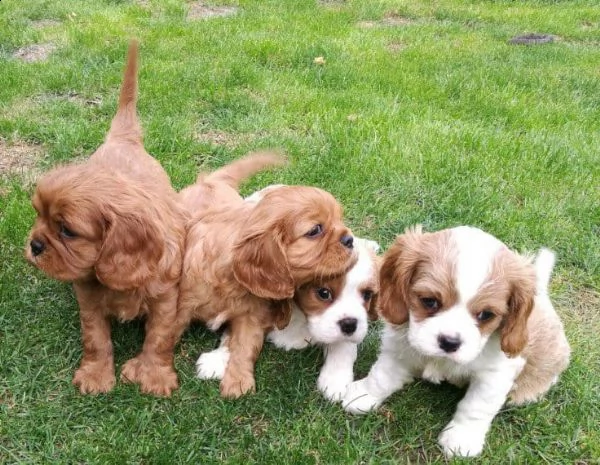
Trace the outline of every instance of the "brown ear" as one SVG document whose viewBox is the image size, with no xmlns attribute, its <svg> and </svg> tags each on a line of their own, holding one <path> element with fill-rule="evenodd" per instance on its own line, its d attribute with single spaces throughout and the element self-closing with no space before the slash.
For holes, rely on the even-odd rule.
<svg viewBox="0 0 600 465">
<path fill-rule="evenodd" d="M 118 290 L 129 290 L 136 289 L 142 286 L 152 277 L 156 275 L 159 261 L 162 256 L 165 238 L 161 234 L 161 230 L 156 223 L 156 219 L 153 215 L 145 214 L 142 207 L 131 214 L 120 214 L 113 209 L 106 216 L 106 231 L 99 257 L 95 267 L 97 279 L 108 288 Z"/>
<path fill-rule="evenodd" d="M 367 311 L 368 318 L 370 321 L 374 321 L 378 320 L 379 314 L 378 298 L 378 294 L 374 294 L 371 299 L 368 310 Z"/>
<path fill-rule="evenodd" d="M 256 232 L 250 231 L 250 234 L 242 234 L 242 239 L 235 245 L 233 254 L 233 269 L 235 278 L 253 294 L 263 298 L 278 300 L 292 298 L 294 293 L 294 283 L 283 248 L 282 241 L 277 232 L 271 229 Z"/>
<path fill-rule="evenodd" d="M 291 319 L 292 313 L 292 307 L 293 299 L 285 299 L 287 300 L 273 301 L 272 308 L 275 313 L 275 325 L 278 330 L 284 329 L 289 323 Z"/>
<path fill-rule="evenodd" d="M 515 274 L 510 278 L 511 282 L 511 292 L 508 304 L 508 313 L 503 325 L 501 335 L 501 350 L 511 357 L 515 356 L 522 352 L 527 344 L 528 340 L 528 334 L 527 323 L 534 306 L 535 291 L 535 274 L 531 268 L 523 263 L 518 263 L 513 270 Z"/>
<path fill-rule="evenodd" d="M 378 300 L 380 316 L 391 324 L 401 325 L 408 321 L 409 310 L 408 295 L 412 277 L 418 263 L 418 247 L 422 234 L 419 226 L 411 230 L 407 230 L 403 235 L 399 236 L 384 256 L 380 272 L 380 291 Z"/>
</svg>

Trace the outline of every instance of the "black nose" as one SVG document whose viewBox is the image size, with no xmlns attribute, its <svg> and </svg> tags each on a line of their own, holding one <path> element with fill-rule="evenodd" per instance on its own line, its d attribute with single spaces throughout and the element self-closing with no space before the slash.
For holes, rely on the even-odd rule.
<svg viewBox="0 0 600 465">
<path fill-rule="evenodd" d="M 340 240 L 343 245 L 348 248 L 351 249 L 353 248 L 353 240 L 354 240 L 353 236 L 349 235 L 344 235 Z"/>
<path fill-rule="evenodd" d="M 30 243 L 31 250 L 33 255 L 36 256 L 40 255 L 45 249 L 45 244 L 41 241 L 36 239 L 32 239 Z"/>
<path fill-rule="evenodd" d="M 338 321 L 338 325 L 339 325 L 343 334 L 349 335 L 353 334 L 356 330 L 357 326 L 357 322 L 358 322 L 356 318 L 344 318 Z"/>
<path fill-rule="evenodd" d="M 446 352 L 449 353 L 455 352 L 461 346 L 462 342 L 460 337 L 455 337 L 442 335 L 438 335 L 438 344 L 441 349 Z"/>
</svg>

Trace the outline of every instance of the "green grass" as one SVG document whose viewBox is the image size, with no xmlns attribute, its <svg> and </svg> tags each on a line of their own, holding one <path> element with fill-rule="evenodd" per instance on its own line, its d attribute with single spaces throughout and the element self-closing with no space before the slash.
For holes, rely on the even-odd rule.
<svg viewBox="0 0 600 465">
<path fill-rule="evenodd" d="M 378 240 L 385 248 L 408 225 L 421 223 L 431 230 L 462 224 L 481 226 L 519 251 L 549 246 L 559 254 L 551 291 L 573 347 L 572 365 L 542 402 L 524 408 L 505 408 L 494 422 L 483 455 L 476 463 L 600 463 L 600 351 L 596 342 L 600 331 L 600 12 L 596 1 L 389 1 L 240 0 L 236 16 L 195 21 L 186 20 L 188 5 L 180 0 L 151 0 L 144 5 L 125 0 L 82 0 L 75 2 L 7 0 L 0 2 L 0 135 L 9 143 L 41 144 L 44 156 L 37 162 L 40 170 L 90 153 L 101 143 L 115 109 L 127 42 L 132 35 L 141 39 L 140 110 L 147 148 L 165 167 L 178 189 L 191 182 L 200 168 L 215 167 L 256 148 L 281 147 L 291 156 L 292 167 L 255 178 L 243 192 L 274 182 L 310 184 L 327 188 L 343 203 L 349 225 L 359 234 Z M 321 357 L 319 349 L 284 353 L 267 346 L 257 365 L 258 393 L 233 402 L 221 400 L 216 382 L 201 382 L 194 377 L 194 361 L 200 352 L 214 347 L 216 336 L 196 325 L 186 333 L 175 357 L 182 387 L 170 400 L 141 396 L 135 386 L 119 384 L 111 394 L 84 398 L 69 384 L 81 354 L 77 305 L 69 286 L 48 279 L 26 264 L 21 251 L 34 216 L 28 201 L 33 187 L 16 176 L 0 177 L 0 461 L 7 463 L 444 463 L 435 438 L 450 418 L 462 393 L 454 388 L 418 383 L 393 396 L 379 412 L 357 419 L 323 400 L 315 388 Z M 140 323 L 113 326 L 117 366 L 138 351 L 144 335 Z M 36 43 L 52 43 L 56 48 L 47 61 L 27 64 L 12 58 L 17 48 Z M 377 325 L 362 345 L 356 370 L 363 377 L 378 354 Z M 512 36 L 533 32 L 557 35 L 555 43 L 531 47 L 507 45 Z M 40 29 L 36 20 L 55 20 Z M 325 57 L 323 66 L 313 63 L 317 56 Z"/>
</svg>

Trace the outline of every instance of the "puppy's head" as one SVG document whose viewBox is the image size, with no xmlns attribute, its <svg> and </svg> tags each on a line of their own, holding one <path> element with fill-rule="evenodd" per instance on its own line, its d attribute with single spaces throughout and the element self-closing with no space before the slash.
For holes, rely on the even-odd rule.
<svg viewBox="0 0 600 465">
<path fill-rule="evenodd" d="M 26 258 L 33 264 L 49 276 L 62 281 L 76 281 L 97 279 L 109 288 L 121 290 L 138 288 L 155 273 L 163 251 L 164 233 L 156 214 L 151 212 L 153 200 L 146 197 L 142 191 L 128 185 L 116 175 L 96 170 L 89 166 L 76 164 L 58 168 L 46 174 L 38 183 L 32 202 L 37 218 L 29 236 L 25 251 Z"/>
<path fill-rule="evenodd" d="M 380 276 L 381 283 L 380 306 L 381 316 L 392 324 L 409 323 L 409 343 L 424 355 L 448 358 L 458 363 L 468 363 L 478 356 L 492 334 L 499 332 L 501 349 L 511 357 L 520 353 L 527 343 L 527 321 L 533 308 L 535 293 L 535 271 L 530 260 L 511 251 L 496 238 L 476 228 L 460 227 L 433 233 L 423 233 L 418 227 L 401 235 L 385 255 Z"/>
<path fill-rule="evenodd" d="M 357 260 L 353 250 L 353 236 L 342 220 L 342 209 L 332 195 L 318 188 L 299 186 L 282 186 L 265 192 L 261 200 L 253 207 L 243 225 L 233 252 L 234 273 L 237 280 L 254 294 L 264 298 L 277 299 L 291 298 L 296 287 L 306 283 L 319 276 L 329 276 L 343 273 Z"/>
<path fill-rule="evenodd" d="M 378 258 L 375 254 L 379 247 L 375 242 L 355 237 L 354 245 L 359 259 L 346 273 L 336 277 L 315 280 L 300 287 L 296 292 L 294 299 L 297 305 L 307 317 L 308 327 L 310 333 L 315 342 L 326 344 L 345 341 L 360 343 L 367 334 L 368 320 L 377 318 L 377 295 L 379 290 L 378 267 Z"/>
</svg>

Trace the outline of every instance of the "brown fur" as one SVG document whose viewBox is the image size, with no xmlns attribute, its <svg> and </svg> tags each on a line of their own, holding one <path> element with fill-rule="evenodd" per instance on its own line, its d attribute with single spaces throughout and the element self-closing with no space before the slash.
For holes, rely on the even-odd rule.
<svg viewBox="0 0 600 465">
<path fill-rule="evenodd" d="M 221 392 L 224 397 L 235 398 L 255 389 L 254 366 L 262 347 L 265 333 L 277 326 L 282 328 L 287 324 L 290 312 L 289 301 L 296 288 L 318 276 L 342 273 L 353 264 L 354 256 L 339 240 L 350 232 L 342 222 L 342 210 L 331 195 L 319 189 L 307 187 L 282 187 L 266 194 L 258 204 L 244 202 L 235 188 L 242 177 L 269 166 L 280 163 L 280 159 L 265 155 L 253 155 L 199 179 L 199 183 L 182 191 L 183 200 L 194 216 L 189 225 L 179 303 L 181 321 L 200 320 L 215 328 L 228 321 L 230 328 L 230 335 L 226 342 L 230 352 L 230 359 L 221 383 Z M 320 237 L 310 239 L 304 235 L 316 224 L 322 224 L 325 230 Z"/>
<path fill-rule="evenodd" d="M 177 285 L 181 269 L 186 217 L 167 175 L 159 163 L 144 150 L 141 130 L 136 111 L 137 87 L 137 42 L 131 41 L 118 108 L 105 141 L 86 162 L 68 165 L 54 169 L 39 180 L 32 202 L 38 216 L 29 236 L 26 258 L 52 278 L 72 282 L 79 305 L 83 344 L 83 359 L 72 381 L 84 393 L 94 394 L 109 391 L 115 383 L 112 343 L 110 337 L 110 319 L 128 320 L 146 314 L 146 336 L 142 352 L 124 364 L 121 374 L 122 380 L 139 383 L 143 392 L 168 396 L 178 385 L 173 365 L 173 350 L 179 336 L 171 327 L 176 317 Z M 43 244 L 44 250 L 37 255 L 33 253 L 34 244 Z"/>
</svg>

